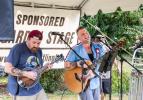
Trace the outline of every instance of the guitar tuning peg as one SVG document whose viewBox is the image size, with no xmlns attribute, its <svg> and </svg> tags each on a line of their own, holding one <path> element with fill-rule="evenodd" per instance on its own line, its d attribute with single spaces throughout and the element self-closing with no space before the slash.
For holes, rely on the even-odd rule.
<svg viewBox="0 0 143 100">
<path fill-rule="evenodd" d="M 92 65 L 92 62 L 90 60 L 86 60 L 86 62 L 88 65 Z"/>
</svg>

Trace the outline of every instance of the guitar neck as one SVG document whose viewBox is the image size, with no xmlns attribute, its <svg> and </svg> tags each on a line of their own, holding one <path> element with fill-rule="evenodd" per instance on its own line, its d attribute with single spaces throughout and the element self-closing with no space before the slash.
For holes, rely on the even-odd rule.
<svg viewBox="0 0 143 100">
<path fill-rule="evenodd" d="M 60 55 L 56 55 L 58 56 L 50 63 L 48 64 L 51 65 L 52 65 L 57 62 L 60 61 L 64 60 L 64 57 L 61 53 Z M 43 74 L 45 71 L 49 66 L 45 66 L 41 67 L 38 67 L 36 70 L 37 73 L 39 74 Z M 47 63 L 46 65 L 48 65 Z"/>
<path fill-rule="evenodd" d="M 95 65 L 93 64 L 91 65 L 89 65 L 88 68 L 91 69 L 95 69 Z"/>
<path fill-rule="evenodd" d="M 87 65 L 89 69 L 94 69 L 95 67 L 95 65 L 90 61 L 86 61 L 86 65 Z"/>
<path fill-rule="evenodd" d="M 37 73 L 39 74 L 43 74 L 48 67 L 49 66 L 44 66 L 42 67 L 38 67 L 36 70 Z M 49 65 L 54 64 L 54 61 L 48 64 L 51 64 Z"/>
</svg>

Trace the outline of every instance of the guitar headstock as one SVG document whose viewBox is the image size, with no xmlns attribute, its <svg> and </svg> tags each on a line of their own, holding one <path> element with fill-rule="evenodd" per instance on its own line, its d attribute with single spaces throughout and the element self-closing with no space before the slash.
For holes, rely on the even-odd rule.
<svg viewBox="0 0 143 100">
<path fill-rule="evenodd" d="M 60 61 L 64 61 L 64 57 L 63 54 L 59 54 L 58 56 L 57 54 L 53 62 L 56 63 L 54 62 L 58 63 Z"/>
</svg>

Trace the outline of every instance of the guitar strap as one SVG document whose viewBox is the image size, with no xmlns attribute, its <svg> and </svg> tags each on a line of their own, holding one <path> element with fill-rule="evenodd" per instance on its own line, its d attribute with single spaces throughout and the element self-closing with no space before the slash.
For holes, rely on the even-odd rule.
<svg viewBox="0 0 143 100">
<path fill-rule="evenodd" d="M 91 51 L 92 53 L 87 55 L 89 56 L 91 62 L 94 64 L 94 53 L 92 47 L 92 41 L 90 44 Z M 91 79 L 90 78 L 85 88 L 84 87 L 84 91 L 86 91 L 89 85 Z M 94 72 L 95 67 L 91 70 Z M 96 56 L 97 56 L 99 52 L 96 52 Z M 95 74 L 94 78 L 97 77 Z"/>
<path fill-rule="evenodd" d="M 92 54 L 89 56 L 91 56 L 90 59 L 93 64 L 94 58 L 94 53 L 92 49 L 92 43 L 90 43 L 90 46 Z"/>
<path fill-rule="evenodd" d="M 94 47 L 96 54 L 96 62 L 98 58 L 99 60 L 100 55 L 100 51 L 99 48 L 96 48 Z M 90 44 L 92 54 L 94 55 L 94 52 L 93 53 L 92 46 L 92 41 Z M 94 60 L 94 56 L 93 57 L 92 63 L 94 63 L 95 59 Z"/>
<path fill-rule="evenodd" d="M 36 68 L 39 67 L 40 67 L 40 65 L 38 61 L 38 54 L 37 53 L 39 52 L 35 53 L 36 61 L 37 65 Z"/>
<path fill-rule="evenodd" d="M 94 47 L 96 54 L 96 60 L 94 60 L 93 59 L 93 63 L 95 63 L 94 61 L 97 61 L 96 64 L 97 62 L 98 64 L 98 60 L 100 57 L 100 52 L 99 48 L 96 48 Z M 102 81 L 102 80 L 100 76 L 98 76 L 98 77 L 100 81 L 100 89 L 102 89 L 102 83 L 101 85 Z M 92 41 L 90 45 L 91 45 L 91 50 L 94 56 L 94 53 L 92 49 Z M 96 75 L 95 77 L 97 77 Z"/>
<path fill-rule="evenodd" d="M 19 91 L 19 85 L 16 81 L 17 86 L 17 90 L 14 97 L 14 100 L 16 100 L 15 96 L 18 95 Z M 17 77 L 15 77 L 15 80 L 17 80 Z"/>
</svg>

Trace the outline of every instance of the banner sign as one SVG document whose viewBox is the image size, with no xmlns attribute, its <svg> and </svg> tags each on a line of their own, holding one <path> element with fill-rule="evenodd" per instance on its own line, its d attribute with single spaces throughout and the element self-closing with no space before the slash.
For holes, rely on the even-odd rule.
<svg viewBox="0 0 143 100">
<path fill-rule="evenodd" d="M 44 37 L 40 46 L 43 50 L 44 53 L 49 56 L 55 56 L 58 54 L 64 54 L 65 57 L 69 50 L 69 47 L 60 39 L 59 35 L 53 35 L 50 33 L 55 32 L 64 35 L 63 38 L 71 47 L 76 44 L 77 44 L 77 39 L 76 30 L 79 25 L 80 15 L 80 11 L 78 10 L 69 10 L 59 9 L 43 8 L 39 8 L 25 7 L 15 6 L 14 9 L 14 21 L 15 33 L 15 37 L 14 41 L 5 41 L 0 43 L 0 48 L 5 51 L 6 49 L 10 49 L 11 47 L 17 43 L 21 43 L 25 41 L 26 41 L 28 34 L 31 30 L 38 30 L 42 32 Z M 5 53 L 5 56 L 7 56 L 8 52 Z M 46 61 L 45 58 L 44 61 Z"/>
<path fill-rule="evenodd" d="M 15 37 L 14 30 L 14 13 L 13 10 L 14 12 L 13 8 L 14 10 L 13 3 L 15 1 L 11 0 L 0 0 L 0 41 L 10 40 L 14 40 L 14 35 Z"/>
</svg>

